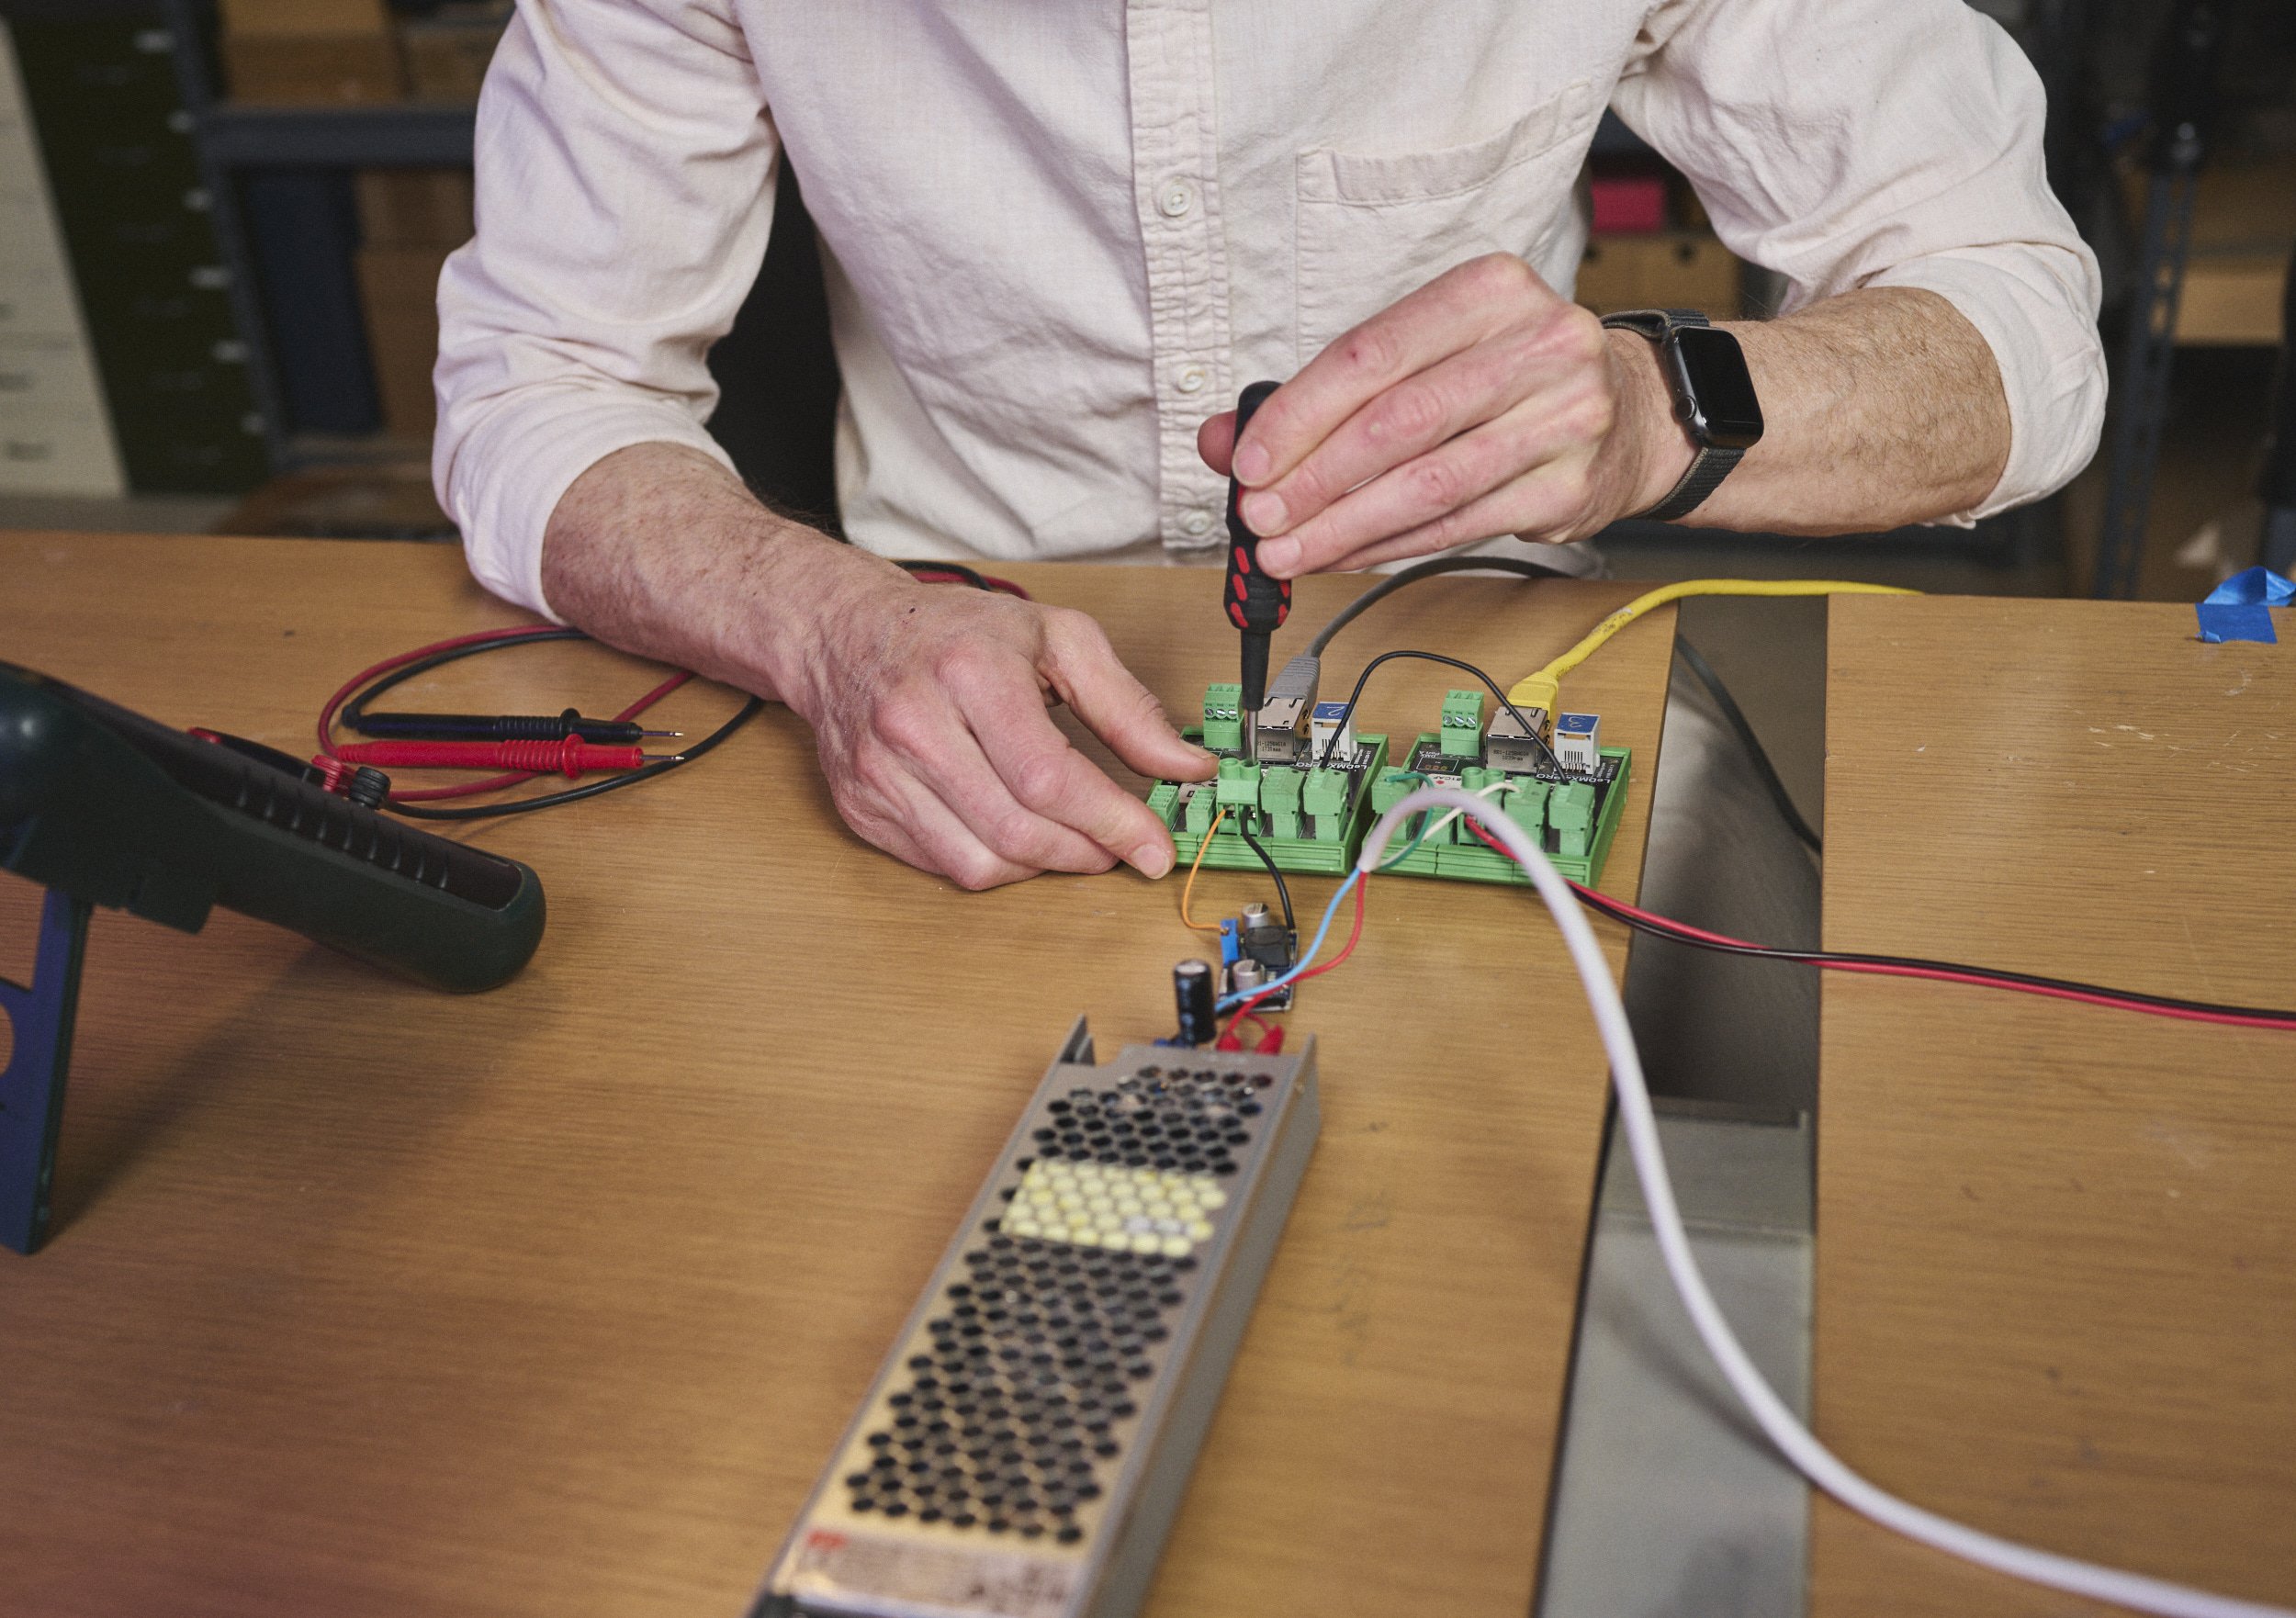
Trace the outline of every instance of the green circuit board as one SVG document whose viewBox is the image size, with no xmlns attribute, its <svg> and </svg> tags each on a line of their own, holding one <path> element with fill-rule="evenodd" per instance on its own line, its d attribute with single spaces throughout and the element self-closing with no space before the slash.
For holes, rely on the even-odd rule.
<svg viewBox="0 0 2296 1618">
<path fill-rule="evenodd" d="M 1235 684 L 1215 684 L 1207 691 L 1203 724 L 1182 732 L 1221 758 L 1218 775 L 1208 782 L 1157 781 L 1146 801 L 1170 829 L 1183 867 L 1203 848 L 1201 864 L 1211 869 L 1258 870 L 1261 863 L 1242 835 L 1247 829 L 1284 871 L 1341 875 L 1354 864 L 1372 821 L 1412 790 L 1430 782 L 1493 792 L 1512 820 L 1534 836 L 1562 874 L 1591 885 L 1597 883 L 1623 815 L 1631 764 L 1630 748 L 1582 747 L 1593 767 L 1561 768 L 1550 754 L 1530 767 L 1494 768 L 1486 763 L 1481 692 L 1454 690 L 1445 698 L 1437 729 L 1417 736 L 1401 763 L 1390 758 L 1390 736 L 1325 723 L 1335 703 L 1318 706 L 1312 744 L 1300 746 L 1301 763 L 1244 760 Z M 1512 860 L 1488 848 L 1457 819 L 1430 833 L 1426 828 L 1441 813 L 1419 818 L 1390 845 L 1391 871 L 1436 878 L 1525 885 L 1529 879 Z M 1417 845 L 1396 859 L 1412 834 L 1422 836 Z"/>
</svg>

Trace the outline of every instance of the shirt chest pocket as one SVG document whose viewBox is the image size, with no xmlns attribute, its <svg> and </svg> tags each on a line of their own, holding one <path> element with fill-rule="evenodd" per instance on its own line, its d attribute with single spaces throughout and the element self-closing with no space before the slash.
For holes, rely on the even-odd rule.
<svg viewBox="0 0 2296 1618">
<path fill-rule="evenodd" d="M 1580 228 L 1571 189 L 1604 100 L 1592 83 L 1581 81 L 1554 96 L 1496 135 L 1462 146 L 1419 153 L 1374 157 L 1320 148 L 1302 152 L 1297 157 L 1296 291 L 1298 360 L 1303 365 L 1343 332 L 1458 264 L 1491 252 L 1505 252 L 1529 260 L 1551 279 L 1569 269 L 1544 262 L 1558 247 L 1576 244 Z"/>
</svg>

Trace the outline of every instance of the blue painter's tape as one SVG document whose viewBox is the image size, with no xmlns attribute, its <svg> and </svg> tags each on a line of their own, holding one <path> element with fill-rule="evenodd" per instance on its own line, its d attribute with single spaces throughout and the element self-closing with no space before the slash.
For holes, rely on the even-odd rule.
<svg viewBox="0 0 2296 1618">
<path fill-rule="evenodd" d="M 2277 635 L 2268 609 L 2286 606 L 2296 600 L 2296 583 L 2257 566 L 2234 576 L 2213 590 L 2196 608 L 2200 638 L 2205 642 L 2250 641 L 2276 645 Z"/>
</svg>

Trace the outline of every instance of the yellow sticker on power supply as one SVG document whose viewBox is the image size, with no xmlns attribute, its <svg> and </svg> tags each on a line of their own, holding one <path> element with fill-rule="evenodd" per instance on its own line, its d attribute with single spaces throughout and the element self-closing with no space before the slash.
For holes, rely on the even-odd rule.
<svg viewBox="0 0 2296 1618">
<path fill-rule="evenodd" d="M 1182 1258 L 1213 1235 L 1212 1215 L 1228 1198 L 1214 1176 L 1088 1162 L 1039 1159 L 1029 1167 L 999 1227 L 1007 1233 L 1114 1251 Z"/>
</svg>

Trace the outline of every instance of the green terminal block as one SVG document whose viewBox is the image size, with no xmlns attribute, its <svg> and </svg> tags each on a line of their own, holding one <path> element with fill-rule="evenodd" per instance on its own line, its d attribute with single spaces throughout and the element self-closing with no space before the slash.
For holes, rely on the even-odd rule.
<svg viewBox="0 0 2296 1618">
<path fill-rule="evenodd" d="M 1278 839 L 1296 839 L 1300 835 L 1303 790 L 1308 773 L 1296 769 L 1264 770 L 1260 785 L 1260 805 L 1266 815 L 1269 836 Z"/>
<path fill-rule="evenodd" d="M 1240 687 L 1224 683 L 1207 688 L 1204 728 L 1185 733 L 1221 758 L 1212 782 L 1154 782 L 1147 804 L 1171 830 L 1184 867 L 1219 819 L 1201 862 L 1210 869 L 1251 871 L 1262 868 L 1240 833 L 1248 828 L 1283 871 L 1341 875 L 1352 866 L 1372 822 L 1415 789 L 1431 781 L 1477 791 L 1497 788 L 1491 800 L 1544 849 L 1564 875 L 1591 885 L 1598 881 L 1623 815 L 1632 754 L 1625 747 L 1601 747 L 1597 771 L 1561 777 L 1550 768 L 1535 774 L 1503 771 L 1482 764 L 1482 694 L 1453 691 L 1444 700 L 1439 731 L 1419 734 L 1401 763 L 1390 766 L 1388 736 L 1358 733 L 1354 755 L 1322 767 L 1247 761 L 1241 758 Z M 1511 859 L 1490 848 L 1458 818 L 1402 851 L 1441 812 L 1419 817 L 1390 842 L 1388 871 L 1452 880 L 1524 885 L 1529 881 Z"/>
<path fill-rule="evenodd" d="M 1238 758 L 1221 758 L 1215 781 L 1215 801 L 1220 808 L 1233 809 L 1256 807 L 1260 800 L 1262 770 L 1261 766 Z"/>
<path fill-rule="evenodd" d="M 1216 753 L 1236 753 L 1242 747 L 1241 684 L 1230 682 L 1210 684 L 1207 689 L 1203 708 L 1202 746 Z"/>
<path fill-rule="evenodd" d="M 1470 690 L 1454 690 L 1447 692 L 1443 701 L 1440 716 L 1442 751 L 1449 758 L 1480 759 L 1482 756 L 1482 692 Z"/>
</svg>

